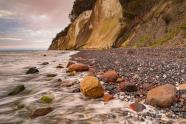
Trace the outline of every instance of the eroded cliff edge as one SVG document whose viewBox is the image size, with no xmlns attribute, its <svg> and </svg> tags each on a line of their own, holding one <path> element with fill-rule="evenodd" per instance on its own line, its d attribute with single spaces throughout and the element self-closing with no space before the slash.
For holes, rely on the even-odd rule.
<svg viewBox="0 0 186 124">
<path fill-rule="evenodd" d="M 49 50 L 57 50 L 80 49 L 82 48 L 87 49 L 102 49 L 122 47 L 131 47 L 135 48 L 142 47 L 179 47 L 186 46 L 186 0 L 123 0 L 96 0 L 95 4 L 92 10 L 84 11 L 70 24 L 66 34 L 56 36 L 50 45 Z"/>
</svg>

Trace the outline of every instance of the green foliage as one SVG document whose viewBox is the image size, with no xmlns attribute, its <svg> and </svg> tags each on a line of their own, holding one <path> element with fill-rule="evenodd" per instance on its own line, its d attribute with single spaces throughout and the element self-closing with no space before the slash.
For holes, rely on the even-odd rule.
<svg viewBox="0 0 186 124">
<path fill-rule="evenodd" d="M 96 0 L 75 0 L 73 6 L 73 8 L 69 16 L 71 20 L 72 23 L 82 12 L 93 9 L 93 8 L 95 4 Z"/>
<path fill-rule="evenodd" d="M 149 37 L 148 36 L 144 36 L 142 37 L 136 42 L 135 43 L 133 47 L 135 48 L 144 47 L 147 41 L 149 41 Z"/>
<path fill-rule="evenodd" d="M 53 98 L 49 96 L 42 96 L 40 99 L 41 102 L 44 103 L 51 103 L 53 100 Z"/>
<path fill-rule="evenodd" d="M 153 5 L 159 2 L 159 0 L 120 0 L 120 2 L 122 6 L 124 11 L 123 14 L 124 12 L 124 17 L 129 20 L 133 20 L 135 17 L 144 15 L 147 12 L 151 9 Z"/>
</svg>

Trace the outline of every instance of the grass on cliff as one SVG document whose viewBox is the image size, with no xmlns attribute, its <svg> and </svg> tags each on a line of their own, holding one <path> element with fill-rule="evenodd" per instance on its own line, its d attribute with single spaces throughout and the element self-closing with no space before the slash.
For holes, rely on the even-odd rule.
<svg viewBox="0 0 186 124">
<path fill-rule="evenodd" d="M 143 36 L 136 42 L 135 43 L 133 47 L 135 48 L 144 47 L 147 42 L 149 41 L 149 37 L 147 36 Z"/>
<path fill-rule="evenodd" d="M 153 42 L 150 46 L 150 47 L 154 48 L 152 47 L 157 47 L 162 45 L 175 37 L 179 32 L 179 28 L 174 28 L 176 29 L 171 30 L 164 35 L 164 36 L 157 40 Z"/>
</svg>

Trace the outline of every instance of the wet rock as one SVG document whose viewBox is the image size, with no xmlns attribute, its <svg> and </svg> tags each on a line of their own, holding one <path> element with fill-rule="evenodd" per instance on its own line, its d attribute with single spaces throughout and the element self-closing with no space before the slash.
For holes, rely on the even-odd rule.
<svg viewBox="0 0 186 124">
<path fill-rule="evenodd" d="M 55 67 L 57 68 L 65 68 L 60 64 Z"/>
<path fill-rule="evenodd" d="M 17 86 L 9 93 L 8 94 L 9 96 L 16 95 L 25 90 L 25 86 L 23 85 L 19 85 Z"/>
<path fill-rule="evenodd" d="M 39 71 L 36 67 L 32 67 L 25 73 L 28 74 L 32 74 L 39 73 Z"/>
<path fill-rule="evenodd" d="M 88 76 L 84 78 L 80 83 L 80 89 L 83 94 L 87 97 L 94 98 L 98 98 L 103 97 L 104 93 L 104 90 L 99 80 L 95 77 L 91 76 Z"/>
<path fill-rule="evenodd" d="M 125 83 L 124 90 L 124 91 L 129 92 L 136 92 L 138 89 L 136 85 L 137 84 L 131 83 Z"/>
<path fill-rule="evenodd" d="M 105 80 L 107 82 L 114 82 L 118 79 L 118 75 L 116 71 L 112 70 L 113 71 L 108 71 L 104 73 L 102 77 L 104 81 Z"/>
<path fill-rule="evenodd" d="M 113 85 L 109 85 L 104 88 L 109 91 L 113 91 L 115 88 L 115 86 Z"/>
<path fill-rule="evenodd" d="M 135 103 L 133 103 L 129 105 L 129 109 L 130 107 L 133 111 L 140 112 L 142 111 L 147 108 L 142 104 L 137 102 Z"/>
<path fill-rule="evenodd" d="M 52 111 L 54 110 L 50 107 L 45 107 L 47 108 L 39 108 L 33 111 L 31 117 L 34 118 L 41 116 L 42 116 L 46 115 Z"/>
<path fill-rule="evenodd" d="M 46 77 L 56 77 L 58 75 L 56 74 L 47 74 Z"/>
<path fill-rule="evenodd" d="M 172 105 L 176 98 L 176 90 L 175 86 L 174 86 L 170 84 L 166 84 L 162 86 L 159 86 L 150 90 L 147 94 L 147 98 L 146 101 L 149 105 L 150 104 L 154 106 L 157 106 L 163 108 L 170 107 Z"/>
<path fill-rule="evenodd" d="M 67 68 L 73 64 L 75 64 L 75 63 L 71 61 L 69 62 L 68 63 L 66 67 L 67 67 Z"/>
<path fill-rule="evenodd" d="M 89 69 L 89 67 L 87 65 L 83 64 L 73 64 L 68 67 L 68 72 L 73 72 L 74 71 L 79 72 L 88 71 Z"/>
<path fill-rule="evenodd" d="M 114 99 L 113 95 L 107 94 L 105 96 L 104 94 L 103 100 L 104 98 L 104 102 L 108 102 L 113 99 Z"/>
<path fill-rule="evenodd" d="M 50 96 L 42 96 L 40 99 L 41 102 L 44 103 L 51 103 L 53 100 L 54 99 Z"/>
<path fill-rule="evenodd" d="M 46 62 L 44 62 L 40 65 L 48 65 L 50 63 Z"/>
<path fill-rule="evenodd" d="M 80 89 L 81 88 L 76 88 L 72 90 L 72 93 L 77 93 L 81 92 Z"/>
</svg>

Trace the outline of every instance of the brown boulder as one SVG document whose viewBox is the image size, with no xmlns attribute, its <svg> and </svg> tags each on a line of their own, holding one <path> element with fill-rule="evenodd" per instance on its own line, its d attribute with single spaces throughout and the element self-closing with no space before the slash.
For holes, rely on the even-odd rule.
<svg viewBox="0 0 186 124">
<path fill-rule="evenodd" d="M 74 71 L 79 72 L 88 71 L 89 69 L 89 67 L 87 65 L 83 64 L 73 64 L 68 67 L 68 72 L 73 72 Z"/>
<path fill-rule="evenodd" d="M 112 70 L 113 71 L 108 71 L 104 73 L 102 77 L 104 81 L 105 80 L 107 82 L 114 82 L 118 79 L 118 75 L 116 71 Z"/>
<path fill-rule="evenodd" d="M 146 98 L 147 103 L 153 105 L 153 106 L 157 106 L 163 108 L 165 108 L 170 107 L 175 100 L 176 96 L 176 87 L 170 84 L 165 84 L 167 85 L 159 86 L 150 90 L 147 94 L 147 100 Z"/>
<path fill-rule="evenodd" d="M 104 90 L 100 82 L 96 77 L 88 76 L 84 78 L 80 83 L 80 89 L 83 94 L 87 97 L 94 98 L 98 98 L 103 97 L 104 93 Z"/>
</svg>

